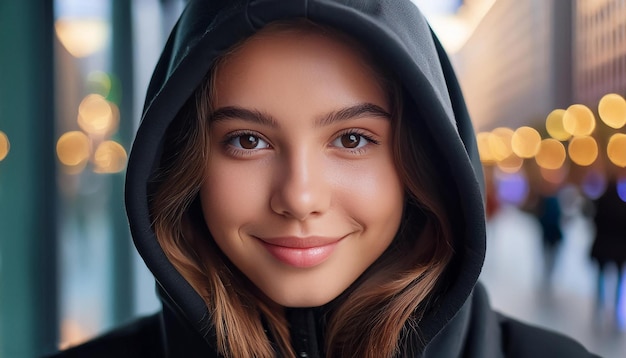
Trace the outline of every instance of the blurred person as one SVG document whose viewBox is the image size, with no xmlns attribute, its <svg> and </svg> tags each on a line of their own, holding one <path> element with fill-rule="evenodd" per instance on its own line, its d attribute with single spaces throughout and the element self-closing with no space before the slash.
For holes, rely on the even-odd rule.
<svg viewBox="0 0 626 358">
<path fill-rule="evenodd" d="M 606 184 L 606 189 L 600 197 L 593 201 L 594 206 L 593 213 L 593 221 L 595 228 L 595 234 L 590 253 L 591 259 L 596 263 L 597 269 L 596 302 L 598 309 L 603 309 L 607 299 L 606 294 L 607 290 L 606 283 L 606 270 L 610 265 L 614 265 L 617 272 L 617 281 L 615 287 L 614 305 L 608 309 L 613 309 L 617 316 L 622 288 L 624 265 L 626 261 L 626 203 L 618 196 L 618 187 L 615 180 L 611 180 Z"/>
<path fill-rule="evenodd" d="M 545 179 L 541 175 L 537 175 L 533 181 L 532 189 L 533 205 L 531 212 L 536 218 L 541 230 L 543 262 L 543 282 L 546 288 L 550 288 L 559 250 L 562 245 L 563 238 L 562 221 L 562 208 L 559 196 L 561 186 L 561 182 L 551 182 Z"/>
<path fill-rule="evenodd" d="M 562 211 L 558 196 L 554 194 L 552 195 L 542 195 L 539 197 L 536 212 L 537 219 L 541 227 L 542 237 L 542 243 L 544 262 L 544 283 L 550 283 L 552 278 L 558 252 L 563 240 L 563 235 L 561 223 Z"/>
<path fill-rule="evenodd" d="M 564 222 L 571 213 L 564 212 L 563 200 L 571 200 L 570 190 L 564 182 L 569 170 L 564 167 L 557 170 L 542 173 L 542 169 L 533 162 L 526 162 L 525 167 L 529 180 L 529 192 L 525 202 L 522 206 L 522 210 L 532 215 L 540 226 L 541 252 L 543 260 L 543 266 L 541 283 L 543 284 L 544 293 L 549 293 L 552 286 L 552 281 L 559 253 L 564 240 L 563 228 Z"/>
<path fill-rule="evenodd" d="M 165 48 L 149 86 L 141 124 L 131 151 L 126 184 L 126 206 L 135 245 L 155 277 L 164 310 L 57 355 L 61 357 L 574 357 L 592 357 L 583 346 L 565 336 L 522 323 L 493 311 L 484 288 L 477 281 L 485 255 L 485 215 L 481 188 L 482 175 L 472 126 L 450 61 L 418 9 L 408 0 L 331 1 L 325 0 L 191 1 L 185 9 Z"/>
</svg>

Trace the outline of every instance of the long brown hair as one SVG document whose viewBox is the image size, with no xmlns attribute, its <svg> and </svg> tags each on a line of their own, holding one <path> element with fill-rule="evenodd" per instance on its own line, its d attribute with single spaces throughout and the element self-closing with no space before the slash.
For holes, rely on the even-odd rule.
<svg viewBox="0 0 626 358">
<path fill-rule="evenodd" d="M 379 81 L 390 97 L 394 138 L 394 160 L 406 192 L 406 203 L 401 226 L 392 244 L 350 288 L 334 301 L 327 317 L 325 348 L 327 357 L 391 357 L 398 352 L 400 341 L 408 335 L 419 334 L 419 322 L 430 301 L 443 289 L 440 280 L 452 255 L 452 234 L 449 228 L 449 221 L 436 180 L 432 176 L 434 164 L 425 151 L 422 131 L 408 130 L 409 113 L 403 113 L 401 88 L 391 74 L 353 40 L 335 30 L 302 19 L 268 25 L 260 33 L 291 31 L 319 33 L 344 40 L 364 55 Z M 205 301 L 216 333 L 218 350 L 226 357 L 254 357 L 295 356 L 290 342 L 289 329 L 282 308 L 269 300 L 223 255 L 211 237 L 203 220 L 198 197 L 208 156 L 209 119 L 212 109 L 211 100 L 216 94 L 213 78 L 230 55 L 243 45 L 244 41 L 217 60 L 206 79 L 180 111 L 168 130 L 160 167 L 154 177 L 155 190 L 150 203 L 153 227 L 159 242 L 169 260 Z"/>
</svg>

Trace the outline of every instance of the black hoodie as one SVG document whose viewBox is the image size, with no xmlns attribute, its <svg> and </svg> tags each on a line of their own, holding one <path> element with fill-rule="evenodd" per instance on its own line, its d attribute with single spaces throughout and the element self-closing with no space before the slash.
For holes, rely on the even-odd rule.
<svg viewBox="0 0 626 358">
<path fill-rule="evenodd" d="M 204 78 L 214 59 L 231 46 L 273 21 L 294 18 L 306 18 L 314 22 L 336 28 L 358 40 L 373 52 L 402 80 L 406 99 L 413 102 L 413 108 L 424 121 L 419 127 L 428 131 L 438 158 L 437 176 L 448 189 L 448 206 L 454 206 L 455 255 L 451 267 L 448 288 L 435 307 L 431 307 L 420 322 L 421 338 L 409 337 L 401 346 L 401 357 L 591 357 L 583 347 L 568 338 L 529 326 L 494 313 L 490 307 L 484 289 L 477 283 L 485 253 L 485 222 L 482 192 L 482 173 L 473 130 L 454 72 L 445 53 L 420 12 L 409 0 L 191 0 L 182 14 L 167 43 L 149 85 L 141 124 L 133 146 L 127 171 L 126 194 L 127 212 L 135 245 L 157 282 L 157 290 L 163 303 L 163 311 L 64 353 L 66 357 L 216 357 L 214 332 L 206 327 L 208 313 L 204 302 L 167 259 L 152 231 L 148 207 L 149 181 L 154 170 L 158 167 L 164 135 L 171 121 Z M 295 309 L 288 312 L 294 350 L 303 357 L 319 357 L 323 355 L 315 309 Z"/>
</svg>

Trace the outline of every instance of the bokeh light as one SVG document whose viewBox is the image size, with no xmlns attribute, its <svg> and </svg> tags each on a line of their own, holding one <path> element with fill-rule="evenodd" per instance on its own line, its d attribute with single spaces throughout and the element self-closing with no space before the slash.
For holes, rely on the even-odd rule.
<svg viewBox="0 0 626 358">
<path fill-rule="evenodd" d="M 78 125 L 87 133 L 93 135 L 98 135 L 102 136 L 113 132 L 117 129 L 119 121 L 119 112 L 114 104 L 107 101 L 102 95 L 96 94 L 89 94 L 80 103 L 78 111 Z"/>
<path fill-rule="evenodd" d="M 617 182 L 617 191 L 618 195 L 622 201 L 626 202 L 626 178 L 620 178 Z"/>
<path fill-rule="evenodd" d="M 477 135 L 477 144 L 479 152 L 480 159 L 483 164 L 488 165 L 494 164 L 496 160 L 491 152 L 489 141 L 490 132 L 478 132 Z"/>
<path fill-rule="evenodd" d="M 489 147 L 492 155 L 496 161 L 500 161 L 505 159 L 509 157 L 513 152 L 511 144 L 511 140 L 514 133 L 512 129 L 505 127 L 498 127 L 491 131 L 491 133 L 488 138 Z"/>
<path fill-rule="evenodd" d="M 626 134 L 616 133 L 611 136 L 608 143 L 607 148 L 607 155 L 610 161 L 614 164 L 620 167 L 626 167 Z"/>
<path fill-rule="evenodd" d="M 598 112 L 601 119 L 607 126 L 617 129 L 623 127 L 626 123 L 626 101 L 620 94 L 611 93 L 603 96 L 598 105 Z"/>
<path fill-rule="evenodd" d="M 55 21 L 55 31 L 58 39 L 68 52 L 73 56 L 79 58 L 86 57 L 95 53 L 103 49 L 107 43 L 110 35 L 109 26 L 108 22 L 103 19 L 91 18 L 80 19 L 68 18 L 60 18 Z"/>
<path fill-rule="evenodd" d="M 498 168 L 502 171 L 508 173 L 513 173 L 518 172 L 521 168 L 523 164 L 524 160 L 516 155 L 515 154 L 511 154 L 510 156 L 498 162 L 497 163 Z"/>
<path fill-rule="evenodd" d="M 114 141 L 104 141 L 97 148 L 94 156 L 95 172 L 100 173 L 116 173 L 121 172 L 125 168 L 127 160 L 127 154 L 122 145 Z"/>
<path fill-rule="evenodd" d="M 575 104 L 568 107 L 563 116 L 563 125 L 565 130 L 570 134 L 574 136 L 587 136 L 593 133 L 596 125 L 594 114 L 587 106 L 580 104 Z"/>
<path fill-rule="evenodd" d="M 61 163 L 68 167 L 66 171 L 70 173 L 76 173 L 82 171 L 82 170 L 88 161 L 90 154 L 90 140 L 82 131 L 72 131 L 63 134 L 58 140 L 56 145 L 57 157 Z"/>
<path fill-rule="evenodd" d="M 516 205 L 521 205 L 526 200 L 529 190 L 529 185 L 527 180 L 523 173 L 521 171 L 514 173 L 508 173 L 496 172 L 497 195 L 500 201 Z"/>
<path fill-rule="evenodd" d="M 0 131 L 0 161 L 4 160 L 8 154 L 10 150 L 10 143 L 8 137 L 4 132 Z"/>
<path fill-rule="evenodd" d="M 539 150 L 541 141 L 541 136 L 538 131 L 533 128 L 527 126 L 523 126 L 515 130 L 512 137 L 511 142 L 513 152 L 520 158 L 531 158 L 535 156 Z"/>
<path fill-rule="evenodd" d="M 568 153 L 572 161 L 577 164 L 581 166 L 588 166 L 592 164 L 597 159 L 598 155 L 598 147 L 597 143 L 593 137 L 589 136 L 581 136 L 572 138 L 568 146 Z"/>
<path fill-rule="evenodd" d="M 604 173 L 594 170 L 590 170 L 584 177 L 582 181 L 581 188 L 582 192 L 589 198 L 593 200 L 597 199 L 603 194 L 606 189 L 607 181 Z"/>
<path fill-rule="evenodd" d="M 566 158 L 566 153 L 564 145 L 559 141 L 553 138 L 543 139 L 540 145 L 540 148 L 538 152 L 535 157 L 536 164 L 545 169 L 550 169 L 554 170 L 560 168 L 563 164 Z"/>
<path fill-rule="evenodd" d="M 564 141 L 568 140 L 572 135 L 566 131 L 563 124 L 563 118 L 565 113 L 565 109 L 555 109 L 547 116 L 546 121 L 546 129 L 549 135 L 553 138 L 560 141 Z"/>
</svg>

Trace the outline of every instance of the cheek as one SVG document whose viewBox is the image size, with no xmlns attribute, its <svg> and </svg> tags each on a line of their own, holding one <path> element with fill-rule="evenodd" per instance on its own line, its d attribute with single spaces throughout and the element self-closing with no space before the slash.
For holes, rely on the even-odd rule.
<svg viewBox="0 0 626 358">
<path fill-rule="evenodd" d="M 350 210 L 356 216 L 357 220 L 361 218 L 365 224 L 390 220 L 400 216 L 403 208 L 404 196 L 404 188 L 396 169 L 389 159 L 374 161 L 365 161 L 361 164 L 349 166 L 344 166 L 343 170 L 336 170 L 336 178 L 341 182 L 338 186 L 337 198 L 343 207 Z"/>
<path fill-rule="evenodd" d="M 216 163 L 214 165 L 207 167 L 204 182 L 201 189 L 201 198 L 204 215 L 207 225 L 214 236 L 219 236 L 219 233 L 229 233 L 234 230 L 257 217 L 260 210 L 265 206 L 267 202 L 264 176 L 261 168 L 254 169 L 235 165 L 226 166 Z"/>
</svg>

